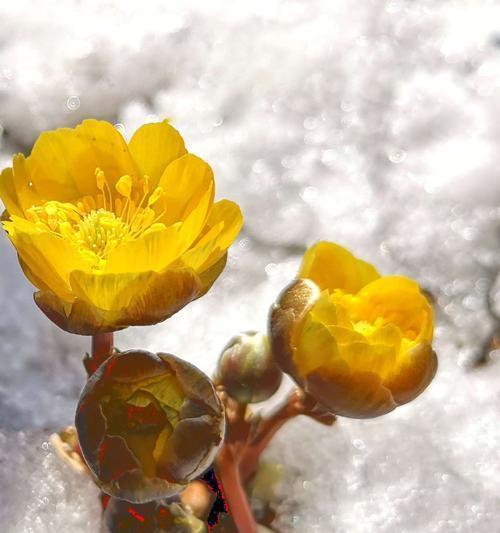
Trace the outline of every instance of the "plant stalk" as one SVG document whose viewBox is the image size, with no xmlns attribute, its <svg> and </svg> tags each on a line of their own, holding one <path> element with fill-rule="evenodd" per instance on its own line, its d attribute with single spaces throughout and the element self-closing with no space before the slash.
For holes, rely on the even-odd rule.
<svg viewBox="0 0 500 533">
<path fill-rule="evenodd" d="M 258 533 L 257 525 L 251 509 L 241 480 L 238 462 L 229 444 L 225 444 L 220 451 L 217 459 L 218 471 L 224 492 L 224 496 L 233 520 L 239 533 Z"/>
<path fill-rule="evenodd" d="M 92 336 L 91 350 L 91 354 L 86 356 L 83 361 L 85 367 L 89 378 L 97 369 L 113 352 L 113 332 L 110 333 L 100 333 Z"/>
</svg>

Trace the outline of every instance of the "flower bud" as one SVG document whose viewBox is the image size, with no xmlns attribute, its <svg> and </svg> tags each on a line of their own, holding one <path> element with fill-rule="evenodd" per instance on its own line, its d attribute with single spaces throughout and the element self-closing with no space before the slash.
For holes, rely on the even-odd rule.
<svg viewBox="0 0 500 533">
<path fill-rule="evenodd" d="M 267 335 L 255 332 L 246 332 L 233 337 L 222 351 L 218 365 L 217 383 L 222 385 L 229 396 L 241 403 L 255 403 L 263 401 L 271 397 L 280 386 L 282 378 L 282 372 L 275 363 L 271 352 Z"/>
<path fill-rule="evenodd" d="M 112 496 L 132 502 L 141 503 L 171 496 L 181 491 L 189 481 L 197 477 L 210 466 L 222 441 L 224 430 L 224 413 L 211 381 L 196 367 L 170 354 L 155 354 L 145 351 L 128 351 L 112 355 L 89 379 L 80 397 L 75 420 L 82 454 L 102 490 Z"/>
</svg>

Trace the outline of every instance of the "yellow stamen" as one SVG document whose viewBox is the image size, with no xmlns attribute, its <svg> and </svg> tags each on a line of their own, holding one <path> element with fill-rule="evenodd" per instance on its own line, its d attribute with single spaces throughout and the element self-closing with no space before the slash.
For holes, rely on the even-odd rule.
<svg viewBox="0 0 500 533">
<path fill-rule="evenodd" d="M 164 194 L 164 192 L 163 188 L 159 186 L 155 188 L 155 189 L 148 200 L 148 207 L 150 207 L 156 203 Z"/>
<path fill-rule="evenodd" d="M 42 231 L 51 231 L 76 247 L 81 255 L 90 263 L 93 269 L 100 270 L 105 267 L 109 254 L 122 243 L 133 240 L 147 233 L 164 228 L 164 224 L 158 222 L 165 213 L 165 209 L 159 214 L 151 207 L 161 200 L 165 200 L 164 190 L 159 186 L 149 196 L 150 188 L 149 176 L 145 176 L 137 184 L 138 191 L 134 192 L 134 181 L 129 175 L 121 176 L 114 187 L 121 197 L 114 199 L 104 172 L 100 169 L 95 169 L 96 183 L 99 193 L 94 196 L 88 195 L 71 203 L 50 201 L 38 206 L 34 206 L 27 210 L 27 218 Z"/>
<path fill-rule="evenodd" d="M 118 181 L 115 186 L 117 192 L 128 199 L 129 199 L 131 195 L 132 185 L 132 179 L 129 175 L 125 175 L 121 177 L 120 177 Z"/>
</svg>

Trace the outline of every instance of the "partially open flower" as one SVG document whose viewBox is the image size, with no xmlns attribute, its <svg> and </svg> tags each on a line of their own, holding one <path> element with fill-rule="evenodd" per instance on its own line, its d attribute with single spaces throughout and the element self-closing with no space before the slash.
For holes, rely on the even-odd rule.
<svg viewBox="0 0 500 533">
<path fill-rule="evenodd" d="M 80 397 L 75 420 L 82 454 L 102 490 L 113 496 L 133 502 L 141 503 L 174 495 L 184 488 L 187 483 L 202 474 L 211 464 L 222 441 L 224 430 L 224 413 L 211 381 L 196 367 L 172 355 L 142 351 L 128 351 L 111 356 L 89 379 Z"/>
<path fill-rule="evenodd" d="M 389 412 L 398 406 L 414 399 L 428 386 L 437 369 L 437 358 L 431 347 L 433 332 L 433 314 L 430 304 L 415 281 L 399 276 L 381 277 L 373 266 L 356 258 L 347 250 L 333 243 L 319 242 L 306 252 L 298 277 L 282 292 L 272 310 L 270 318 L 270 333 L 273 351 L 280 366 L 296 380 L 299 385 L 325 407 L 336 414 L 357 418 L 375 417 Z"/>
<path fill-rule="evenodd" d="M 217 374 L 217 383 L 222 385 L 229 396 L 241 403 L 254 403 L 266 400 L 276 392 L 282 382 L 282 372 L 276 364 L 272 356 L 267 335 L 255 332 L 246 332 L 233 337 L 224 348 L 219 359 Z"/>
<path fill-rule="evenodd" d="M 14 157 L 12 168 L 6 168 L 0 175 L 0 197 L 6 208 L 3 218 L 3 225 L 17 250 L 20 263 L 27 277 L 40 290 L 35 295 L 36 302 L 50 319 L 67 331 L 87 335 L 118 330 L 131 325 L 148 325 L 164 320 L 207 291 L 224 268 L 228 249 L 241 228 L 242 218 L 238 206 L 227 199 L 214 203 L 214 183 L 212 170 L 203 160 L 187 152 L 181 135 L 167 122 L 147 124 L 137 130 L 128 145 L 114 125 L 103 121 L 87 120 L 73 129 L 65 128 L 42 133 L 36 142 L 29 158 L 19 154 Z"/>
</svg>

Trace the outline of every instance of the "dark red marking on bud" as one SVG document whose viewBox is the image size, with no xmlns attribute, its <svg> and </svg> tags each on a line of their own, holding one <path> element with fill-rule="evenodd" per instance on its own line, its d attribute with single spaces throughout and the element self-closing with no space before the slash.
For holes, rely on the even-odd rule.
<svg viewBox="0 0 500 533">
<path fill-rule="evenodd" d="M 133 517 L 142 522 L 146 521 L 145 520 L 144 516 L 141 515 L 131 507 L 128 510 L 128 511 Z"/>
</svg>

